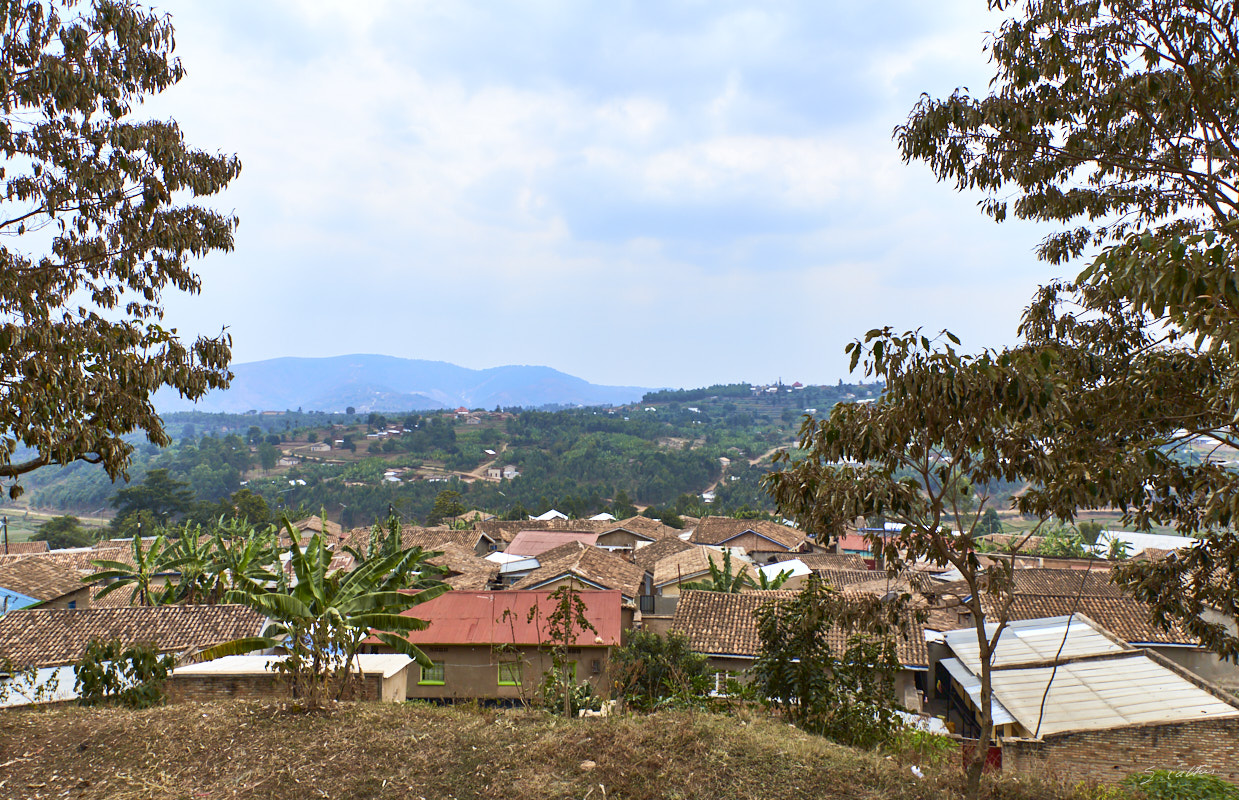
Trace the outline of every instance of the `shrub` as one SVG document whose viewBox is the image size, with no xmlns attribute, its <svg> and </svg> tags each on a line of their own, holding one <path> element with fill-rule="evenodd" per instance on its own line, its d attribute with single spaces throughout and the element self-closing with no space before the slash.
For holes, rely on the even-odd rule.
<svg viewBox="0 0 1239 800">
<path fill-rule="evenodd" d="M 888 748 L 903 759 L 924 766 L 937 766 L 953 758 L 959 749 L 959 743 L 949 737 L 914 728 L 904 728 L 888 742 Z"/>
<path fill-rule="evenodd" d="M 1125 785 L 1139 790 L 1147 800 L 1239 800 L 1239 787 L 1215 776 L 1199 772 L 1157 769 L 1131 775 L 1124 781 Z"/>
<path fill-rule="evenodd" d="M 876 633 L 876 619 L 866 619 L 866 624 L 874 625 L 875 633 L 852 633 L 838 653 L 830 640 L 841 638 L 852 625 L 860 626 L 862 617 L 870 613 L 860 602 L 843 597 L 812 575 L 801 592 L 791 599 L 767 603 L 756 612 L 762 649 L 751 671 L 755 685 L 768 704 L 786 714 L 799 728 L 854 747 L 873 748 L 890 740 L 901 728 L 893 682 L 899 669 L 892 632 Z"/>
<path fill-rule="evenodd" d="M 125 646 L 118 640 L 105 641 L 92 638 L 82 659 L 74 668 L 76 680 L 75 687 L 81 704 L 89 706 L 104 704 L 112 704 L 137 709 L 147 708 L 162 704 L 165 699 L 163 688 L 169 672 L 176 663 L 171 655 L 160 656 L 153 644 L 141 643 Z"/>
<path fill-rule="evenodd" d="M 687 638 L 681 634 L 669 633 L 664 637 L 649 631 L 638 630 L 631 633 L 628 644 L 616 650 L 612 657 L 612 668 L 615 688 L 629 706 L 642 711 L 650 711 L 658 707 L 699 705 L 705 700 L 712 686 L 712 678 L 706 656 L 693 652 Z"/>
<path fill-rule="evenodd" d="M 547 711 L 554 714 L 562 714 L 566 709 L 573 718 L 583 709 L 596 711 L 601 708 L 602 699 L 594 694 L 592 686 L 588 681 L 577 682 L 571 676 L 565 681 L 560 670 L 552 669 L 545 672 L 540 690 L 541 706 Z M 569 687 L 568 692 L 568 704 L 565 706 L 565 686 Z"/>
</svg>

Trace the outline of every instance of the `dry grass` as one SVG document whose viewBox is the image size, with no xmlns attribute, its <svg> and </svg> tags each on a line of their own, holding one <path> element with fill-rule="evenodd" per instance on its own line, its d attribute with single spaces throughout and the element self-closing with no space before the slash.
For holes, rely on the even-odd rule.
<svg viewBox="0 0 1239 800">
<path fill-rule="evenodd" d="M 67 708 L 0 713 L 0 797 L 11 798 L 316 798 L 501 798 L 528 800 L 548 798 L 726 800 L 734 798 L 872 800 L 878 798 L 904 800 L 958 797 L 959 775 L 951 771 L 931 771 L 920 781 L 893 759 L 840 747 L 774 721 L 705 714 L 664 713 L 651 716 L 565 721 L 533 712 L 348 703 L 333 713 L 313 717 L 285 712 L 272 703 L 223 702 L 203 705 L 188 704 L 142 712 Z M 990 787 L 994 797 L 1012 800 L 1073 796 L 1042 782 L 1003 780 Z"/>
</svg>

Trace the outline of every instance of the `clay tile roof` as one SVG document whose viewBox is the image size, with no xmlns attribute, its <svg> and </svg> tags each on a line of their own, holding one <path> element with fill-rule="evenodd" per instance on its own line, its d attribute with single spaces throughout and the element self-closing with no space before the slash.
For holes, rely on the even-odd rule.
<svg viewBox="0 0 1239 800">
<path fill-rule="evenodd" d="M 1104 563 L 1091 570 L 1039 568 L 1016 569 L 1013 573 L 1013 590 L 1016 595 L 1057 596 L 1073 596 L 1124 597 L 1121 589 L 1110 582 L 1110 570 Z M 936 589 L 937 594 L 954 594 L 962 597 L 970 594 L 966 581 L 959 580 L 947 583 L 938 583 Z"/>
<path fill-rule="evenodd" d="M 85 588 L 77 571 L 69 566 L 36 556 L 31 556 L 8 564 L 0 565 L 0 588 L 10 590 L 42 602 L 50 601 Z"/>
<path fill-rule="evenodd" d="M 337 546 L 346 539 L 349 534 L 343 531 L 342 526 L 329 520 L 324 523 L 317 515 L 292 523 L 293 528 L 300 532 L 299 539 L 300 544 L 303 548 L 315 533 L 320 533 L 325 544 L 329 549 Z M 278 527 L 279 537 L 279 546 L 288 547 L 292 540 L 285 526 L 281 523 Z"/>
<path fill-rule="evenodd" d="M 124 588 L 113 591 L 101 597 L 98 596 L 105 588 L 106 584 L 92 584 L 91 589 L 91 597 L 90 608 L 123 608 L 133 606 L 132 598 L 133 594 L 132 590 Z"/>
<path fill-rule="evenodd" d="M 1130 643 L 1197 645 L 1198 641 L 1175 623 L 1168 632 L 1155 626 L 1150 605 L 1122 593 L 1120 587 L 1109 582 L 1110 574 L 1105 564 L 1100 570 L 1042 569 L 1017 569 L 1014 573 L 1014 597 L 1009 613 L 1011 621 L 1063 616 L 1074 612 L 1086 615 L 1120 638 Z M 956 581 L 935 586 L 931 592 L 938 597 L 951 594 L 964 598 L 969 592 L 966 582 Z M 958 621 L 956 608 L 934 620 L 945 630 L 971 626 Z M 994 597 L 986 592 L 982 597 L 982 605 L 987 614 L 996 612 Z"/>
<path fill-rule="evenodd" d="M 647 571 L 653 571 L 655 564 L 661 559 L 671 555 L 693 549 L 695 546 L 674 536 L 669 536 L 643 547 L 636 548 L 631 554 L 633 562 Z"/>
<path fill-rule="evenodd" d="M 240 605 L 174 606 L 149 607 L 17 610 L 0 618 L 0 657 L 7 657 L 14 665 L 44 667 L 69 665 L 79 661 L 91 638 L 118 639 L 124 643 L 153 642 L 161 652 L 185 653 L 237 638 L 259 635 L 265 621 L 257 612 Z"/>
<path fill-rule="evenodd" d="M 451 574 L 443 581 L 455 589 L 475 591 L 487 589 L 497 577 L 499 570 L 499 565 L 476 556 L 472 548 L 463 547 L 453 542 L 448 542 L 437 548 L 443 554 L 430 560 L 434 564 L 447 567 Z"/>
<path fill-rule="evenodd" d="M 484 537 L 494 542 L 494 538 L 482 531 L 474 530 L 453 530 L 445 528 L 430 528 L 406 527 L 402 532 L 402 545 L 407 548 L 417 546 L 427 550 L 443 550 L 446 545 L 452 544 L 472 550 L 478 545 L 479 540 Z"/>
<path fill-rule="evenodd" d="M 47 541 L 23 541 L 21 542 L 8 542 L 7 545 L 0 543 L 0 554 L 11 555 L 27 555 L 39 553 L 47 553 L 50 549 Z"/>
<path fill-rule="evenodd" d="M 748 532 L 754 532 L 790 550 L 801 546 L 806 540 L 802 531 L 767 520 L 740 520 L 723 517 L 709 516 L 702 519 L 693 530 L 690 541 L 699 544 L 719 545 Z"/>
<path fill-rule="evenodd" d="M 888 580 L 885 572 L 867 570 L 843 569 L 813 569 L 814 573 L 820 576 L 825 583 L 837 589 L 842 590 L 846 588 L 855 589 L 872 586 L 873 588 L 884 587 L 893 582 Z M 884 592 L 885 588 L 880 589 Z"/>
<path fill-rule="evenodd" d="M 718 549 L 699 545 L 685 551 L 674 553 L 656 562 L 653 572 L 654 587 L 664 586 L 682 581 L 693 581 L 709 573 L 710 558 L 720 570 L 723 566 L 725 554 Z M 752 564 L 742 556 L 733 552 L 731 559 L 731 566 L 733 575 L 743 572 L 751 572 L 754 568 Z"/>
<path fill-rule="evenodd" d="M 324 519 L 317 515 L 314 515 L 293 523 L 293 527 L 300 531 L 306 532 L 306 531 L 323 533 L 330 537 L 338 537 L 342 534 L 343 530 L 340 524 Z"/>
<path fill-rule="evenodd" d="M 95 560 L 113 560 L 132 565 L 133 561 L 131 547 L 114 545 L 106 548 L 79 548 L 50 551 L 46 553 L 31 555 L 0 555 L 0 565 L 13 563 L 30 558 L 35 558 L 48 563 L 62 565 L 75 570 L 84 575 L 99 570 L 91 562 Z"/>
<path fill-rule="evenodd" d="M 597 541 L 599 534 L 591 532 L 573 531 L 552 531 L 526 530 L 520 532 L 507 547 L 505 552 L 515 555 L 526 556 L 537 556 L 571 541 L 577 541 L 592 545 Z"/>
<path fill-rule="evenodd" d="M 1199 645 L 1198 641 L 1176 623 L 1169 632 L 1154 626 L 1151 610 L 1148 605 L 1133 598 L 1121 597 L 1081 596 L 1077 604 L 1074 597 L 1052 596 L 1024 596 L 1016 595 L 1010 610 L 1010 620 L 1015 621 L 1069 615 L 1074 608 L 1076 613 L 1085 615 L 1124 641 L 1139 644 L 1158 644 Z M 983 606 L 990 605 L 983 600 Z"/>
<path fill-rule="evenodd" d="M 448 542 L 471 549 L 476 547 L 479 539 L 484 536 L 493 540 L 494 538 L 479 530 L 455 530 L 445 527 L 403 526 L 401 532 L 402 548 L 421 547 L 425 550 L 441 550 Z M 360 552 L 370 543 L 371 528 L 360 527 L 350 530 L 342 539 L 342 544 L 346 544 Z"/>
<path fill-rule="evenodd" d="M 600 532 L 604 533 L 615 530 L 626 530 L 658 540 L 669 536 L 673 537 L 678 535 L 681 531 L 671 527 L 658 520 L 638 515 L 626 519 L 615 521 L 603 521 L 599 524 Z"/>
<path fill-rule="evenodd" d="M 671 630 L 687 636 L 694 651 L 712 655 L 725 655 L 753 658 L 759 654 L 761 648 L 755 613 L 764 603 L 793 598 L 796 592 L 781 591 L 758 591 L 736 594 L 700 591 L 686 591 L 678 601 Z M 928 656 L 922 628 L 912 620 L 907 637 L 899 637 L 896 642 L 898 659 L 904 666 L 923 667 L 928 666 Z M 835 629 L 828 634 L 829 642 L 836 653 L 843 653 L 848 636 L 841 630 Z"/>
<path fill-rule="evenodd" d="M 538 558 L 540 566 L 524 578 L 513 585 L 512 589 L 534 589 L 568 575 L 573 575 L 601 589 L 619 589 L 626 598 L 633 599 L 640 595 L 647 570 L 622 557 L 584 543 L 573 541 L 542 553 Z"/>
<path fill-rule="evenodd" d="M 812 570 L 826 569 L 867 570 L 868 566 L 864 556 L 849 554 L 817 553 L 788 553 L 778 554 L 778 560 L 785 560 L 798 559 Z"/>
</svg>

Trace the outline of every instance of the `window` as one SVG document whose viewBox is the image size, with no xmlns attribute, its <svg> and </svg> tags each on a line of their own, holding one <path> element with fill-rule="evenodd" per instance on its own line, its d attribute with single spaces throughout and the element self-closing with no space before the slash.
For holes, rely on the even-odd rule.
<svg viewBox="0 0 1239 800">
<path fill-rule="evenodd" d="M 76 600 L 72 600 L 74 601 L 69 601 L 68 605 L 68 609 L 76 609 Z"/>
<path fill-rule="evenodd" d="M 504 661 L 499 663 L 498 668 L 498 684 L 501 686 L 521 686 L 522 664 L 518 661 Z"/>
<path fill-rule="evenodd" d="M 597 659 L 593 659 L 591 662 L 591 672 L 593 675 L 597 675 L 601 674 L 601 660 Z"/>
<path fill-rule="evenodd" d="M 419 681 L 419 685 L 443 685 L 445 682 L 445 662 L 441 661 L 434 661 L 431 667 L 421 667 L 421 677 Z"/>
<path fill-rule="evenodd" d="M 739 679 L 739 673 L 734 671 L 718 671 L 713 674 L 713 686 L 709 694 L 713 697 L 725 697 L 729 696 L 728 683 Z"/>
</svg>

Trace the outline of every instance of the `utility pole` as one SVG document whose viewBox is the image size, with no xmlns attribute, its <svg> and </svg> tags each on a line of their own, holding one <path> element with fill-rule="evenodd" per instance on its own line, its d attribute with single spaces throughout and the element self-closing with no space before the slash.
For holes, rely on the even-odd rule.
<svg viewBox="0 0 1239 800">
<path fill-rule="evenodd" d="M 4 515 L 2 520 L 4 551 L 5 556 L 9 554 L 8 527 L 8 522 L 7 515 Z"/>
</svg>

